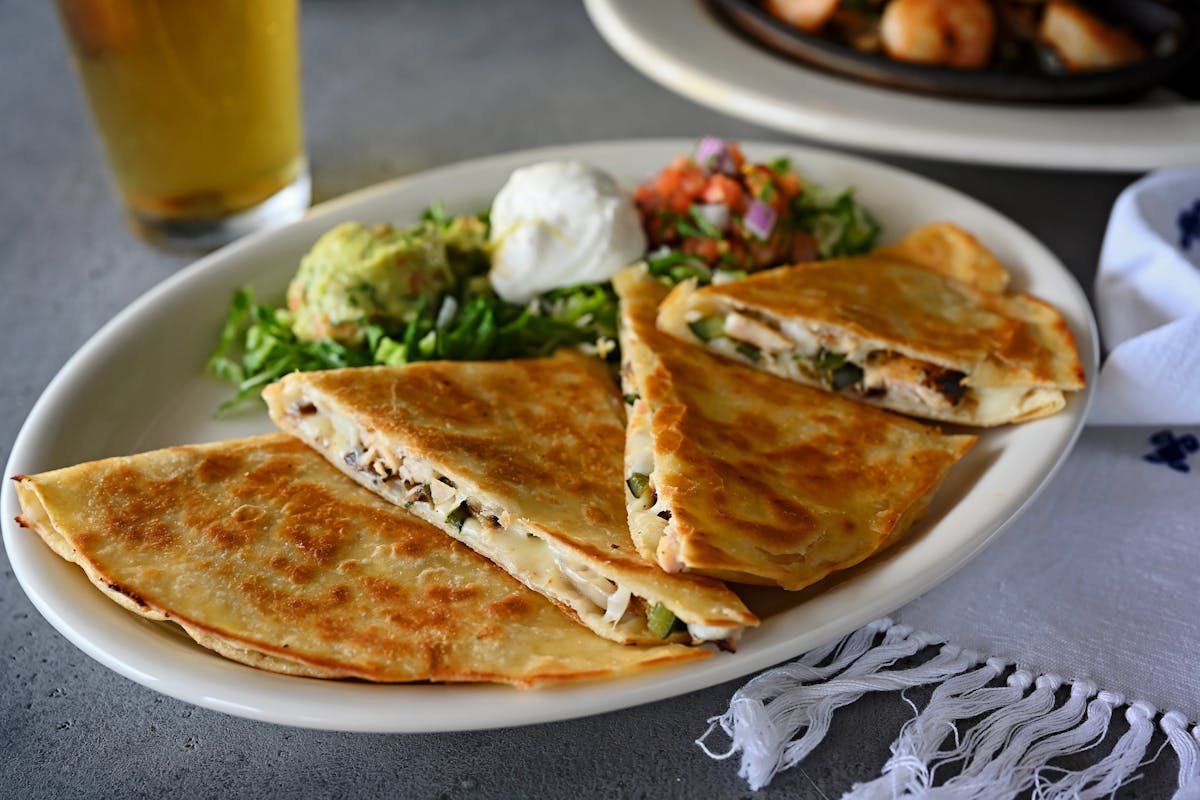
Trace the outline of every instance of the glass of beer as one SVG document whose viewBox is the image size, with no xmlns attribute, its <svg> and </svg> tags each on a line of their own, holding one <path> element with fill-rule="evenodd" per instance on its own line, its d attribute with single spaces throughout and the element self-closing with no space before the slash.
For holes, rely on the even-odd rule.
<svg viewBox="0 0 1200 800">
<path fill-rule="evenodd" d="M 299 69 L 298 0 L 55 0 L 113 178 L 135 230 L 154 243 L 208 250 L 252 231 L 297 219 L 310 203 L 310 183 L 303 138 Z"/>
</svg>

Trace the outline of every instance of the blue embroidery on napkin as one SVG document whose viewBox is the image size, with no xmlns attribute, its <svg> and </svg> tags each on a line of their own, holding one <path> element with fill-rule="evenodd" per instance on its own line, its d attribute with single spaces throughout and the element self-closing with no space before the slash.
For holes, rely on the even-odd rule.
<svg viewBox="0 0 1200 800">
<path fill-rule="evenodd" d="M 1195 435 L 1187 434 L 1178 437 L 1170 430 L 1161 430 L 1150 436 L 1149 441 L 1156 448 L 1154 452 L 1143 456 L 1144 460 L 1151 463 L 1164 464 L 1177 471 L 1185 473 L 1191 471 L 1188 462 L 1189 455 L 1200 450 L 1200 442 Z"/>
<path fill-rule="evenodd" d="M 1180 246 L 1183 251 L 1187 251 L 1193 243 L 1200 240 L 1200 198 L 1198 198 L 1189 209 L 1185 208 L 1180 210 L 1177 221 L 1180 233 Z"/>
</svg>

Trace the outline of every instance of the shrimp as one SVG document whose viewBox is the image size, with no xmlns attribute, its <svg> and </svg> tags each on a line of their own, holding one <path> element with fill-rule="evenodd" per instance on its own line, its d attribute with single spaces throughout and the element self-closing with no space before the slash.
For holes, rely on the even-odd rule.
<svg viewBox="0 0 1200 800">
<path fill-rule="evenodd" d="M 1053 48 L 1067 69 L 1073 71 L 1113 68 L 1144 59 L 1145 52 L 1139 43 L 1123 30 L 1105 22 L 1073 3 L 1062 0 L 1050 0 L 1045 9 L 1038 34 L 1040 39 Z"/>
<path fill-rule="evenodd" d="M 994 41 L 996 24 L 993 11 L 987 0 L 892 0 L 885 7 L 880 24 L 880 35 L 885 50 L 891 57 L 905 61 L 962 68 L 981 68 L 988 62 Z"/>
<path fill-rule="evenodd" d="M 764 6 L 767 12 L 795 27 L 811 32 L 820 30 L 838 9 L 841 0 L 766 0 Z"/>
</svg>

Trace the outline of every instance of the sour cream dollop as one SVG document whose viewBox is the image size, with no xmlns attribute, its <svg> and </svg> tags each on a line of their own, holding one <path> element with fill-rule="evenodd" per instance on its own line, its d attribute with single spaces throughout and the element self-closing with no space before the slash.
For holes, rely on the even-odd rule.
<svg viewBox="0 0 1200 800">
<path fill-rule="evenodd" d="M 492 267 L 488 276 L 497 294 L 510 303 L 524 304 L 536 295 L 552 289 L 607 280 L 644 254 L 646 241 L 637 212 L 631 200 L 611 175 L 577 161 L 540 162 L 514 171 L 494 199 L 491 210 Z"/>
</svg>

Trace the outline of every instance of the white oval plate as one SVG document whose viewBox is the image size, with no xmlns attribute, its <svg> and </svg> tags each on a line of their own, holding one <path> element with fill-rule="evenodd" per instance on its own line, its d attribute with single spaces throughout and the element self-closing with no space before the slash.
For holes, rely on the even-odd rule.
<svg viewBox="0 0 1200 800">
<path fill-rule="evenodd" d="M 382 685 L 288 677 L 252 669 L 203 650 L 169 625 L 146 622 L 106 599 L 89 584 L 81 570 L 57 557 L 33 534 L 12 521 L 19 511 L 12 486 L 3 488 L 4 540 L 15 574 L 38 610 L 67 638 L 102 664 L 157 691 L 229 714 L 305 727 L 358 731 L 417 732 L 489 728 L 566 719 L 628 707 L 715 685 L 788 659 L 887 613 L 938 583 L 974 555 L 1030 501 L 1065 457 L 1083 424 L 1089 393 L 1073 396 L 1064 412 L 1048 419 L 982 434 L 979 443 L 954 470 L 908 542 L 834 580 L 799 594 L 760 590 L 747 595 L 764 625 L 747 634 L 737 654 L 719 653 L 702 663 L 648 672 L 630 678 L 523 692 L 500 686 Z M 29 474 L 90 460 L 171 445 L 234 438 L 271 429 L 263 411 L 234 420 L 215 420 L 213 411 L 232 389 L 204 373 L 202 366 L 215 341 L 233 288 L 250 283 L 261 298 L 279 298 L 299 259 L 322 233 L 343 220 L 412 222 L 430 202 L 441 200 L 452 213 L 484 209 L 512 169 L 544 159 L 577 158 L 611 171 L 628 186 L 649 176 L 695 142 L 658 140 L 587 144 L 502 155 L 434 170 L 365 190 L 323 205 L 289 227 L 251 237 L 208 256 L 154 288 L 114 318 L 70 359 L 39 399 L 16 440 L 6 475 Z M 863 160 L 779 144 L 746 144 L 746 153 L 757 160 L 788 154 L 803 175 L 832 187 L 853 186 L 894 237 L 922 222 L 949 218 L 975 232 L 1014 272 L 1016 286 L 1055 303 L 1066 315 L 1091 378 L 1098 353 L 1095 326 L 1083 291 L 1059 261 L 1031 235 L 991 209 L 957 192 L 914 175 Z"/>
<path fill-rule="evenodd" d="M 844 146 L 938 159 L 1058 169 L 1140 171 L 1164 166 L 1193 164 L 1200 160 L 1200 103 L 1183 101 L 1168 91 L 1133 104 L 1102 106 L 1060 106 L 989 103 L 931 97 L 876 87 L 809 68 L 770 53 L 731 32 L 701 0 L 586 0 L 586 6 L 595 27 L 618 54 L 648 77 L 675 92 L 713 109 L 777 130 Z"/>
</svg>

